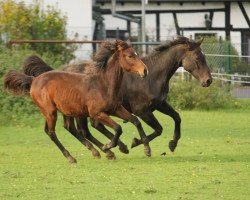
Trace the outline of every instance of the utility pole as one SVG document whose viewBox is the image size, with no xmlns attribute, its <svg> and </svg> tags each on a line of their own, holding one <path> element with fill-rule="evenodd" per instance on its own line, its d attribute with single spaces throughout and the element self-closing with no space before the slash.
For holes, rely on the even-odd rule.
<svg viewBox="0 0 250 200">
<path fill-rule="evenodd" d="M 141 0 L 141 7 L 142 5 L 141 10 L 141 42 L 143 43 L 147 42 L 146 41 L 145 24 L 145 18 L 146 12 L 145 5 L 148 4 L 148 0 Z M 142 46 L 142 55 L 144 56 L 146 53 L 146 45 L 144 44 Z"/>
</svg>

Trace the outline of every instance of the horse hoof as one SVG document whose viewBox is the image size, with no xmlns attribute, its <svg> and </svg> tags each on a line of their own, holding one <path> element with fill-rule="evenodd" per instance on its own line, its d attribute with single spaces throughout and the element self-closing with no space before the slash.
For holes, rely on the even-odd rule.
<svg viewBox="0 0 250 200">
<path fill-rule="evenodd" d="M 92 154 L 95 158 L 100 159 L 101 157 L 100 153 L 98 152 L 100 151 L 94 150 L 93 149 Z"/>
<path fill-rule="evenodd" d="M 170 148 L 171 152 L 175 152 L 174 151 L 177 145 L 177 142 L 173 141 L 175 140 L 170 140 L 169 143 L 169 150 Z"/>
<path fill-rule="evenodd" d="M 77 162 L 77 160 L 76 159 L 72 157 L 68 157 L 69 162 L 72 164 L 76 164 Z"/>
<path fill-rule="evenodd" d="M 116 158 L 115 154 L 112 152 L 108 153 L 107 152 L 106 158 L 109 160 L 115 160 Z"/>
<path fill-rule="evenodd" d="M 125 154 L 129 154 L 129 151 L 126 145 L 122 144 L 120 144 L 119 147 L 120 152 L 121 152 Z"/>
<path fill-rule="evenodd" d="M 144 152 L 147 157 L 151 157 L 151 150 L 149 146 L 148 146 L 144 148 Z"/>
<path fill-rule="evenodd" d="M 106 145 L 103 145 L 102 149 L 103 151 L 108 150 L 112 147 L 108 144 L 104 144 Z"/>
<path fill-rule="evenodd" d="M 133 148 L 139 145 L 140 144 L 140 140 L 136 138 L 133 138 L 131 146 L 131 148 Z"/>
</svg>

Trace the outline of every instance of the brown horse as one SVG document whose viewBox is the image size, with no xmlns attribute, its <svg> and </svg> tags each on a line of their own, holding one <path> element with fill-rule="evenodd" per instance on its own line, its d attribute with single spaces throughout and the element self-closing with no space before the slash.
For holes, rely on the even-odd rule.
<svg viewBox="0 0 250 200">
<path fill-rule="evenodd" d="M 110 143 L 103 146 L 103 150 L 107 151 L 111 148 L 115 147 L 122 132 L 121 126 L 108 116 L 111 114 L 125 120 L 132 122 L 137 128 L 143 141 L 147 139 L 138 119 L 127 111 L 121 104 L 121 97 L 120 88 L 124 71 L 128 71 L 143 77 L 147 76 L 147 69 L 144 63 L 140 60 L 132 47 L 127 42 L 117 41 L 111 45 L 111 43 L 104 43 L 97 54 L 96 59 L 95 67 L 88 68 L 87 72 L 83 74 L 71 73 L 59 71 L 53 71 L 45 73 L 37 77 L 29 76 L 20 73 L 13 70 L 6 74 L 4 80 L 4 88 L 17 95 L 24 95 L 29 93 L 35 103 L 45 117 L 45 131 L 51 139 L 58 147 L 66 158 L 72 163 L 77 162 L 64 147 L 57 138 L 55 131 L 57 116 L 57 109 L 66 116 L 81 118 L 90 117 L 102 124 L 109 126 L 115 130 L 115 134 Z M 100 157 L 99 152 L 80 134 L 73 131 L 72 134 L 91 150 L 94 156 Z M 149 145 L 148 150 L 150 151 Z"/>
<path fill-rule="evenodd" d="M 122 84 L 123 98 L 123 106 L 131 112 L 138 116 L 155 130 L 148 138 L 150 141 L 161 134 L 163 129 L 153 113 L 153 111 L 157 110 L 173 118 L 175 122 L 174 138 L 169 143 L 169 147 L 171 151 L 174 151 L 181 136 L 181 128 L 180 130 L 181 119 L 178 113 L 165 101 L 169 90 L 169 81 L 178 68 L 182 66 L 196 78 L 200 81 L 202 87 L 208 87 L 212 82 L 212 78 L 203 53 L 200 47 L 203 39 L 196 41 L 198 42 L 192 41 L 185 37 L 180 36 L 176 39 L 167 41 L 167 42 L 153 49 L 155 50 L 141 60 L 148 66 L 150 73 L 145 79 L 141 80 L 132 74 L 125 73 Z M 29 57 L 24 65 L 24 72 L 27 74 L 35 74 L 39 75 L 41 71 L 54 70 L 47 65 L 43 65 L 43 61 Z M 88 67 L 88 63 L 83 62 L 78 64 L 70 64 L 63 70 L 79 73 L 83 73 Z M 114 136 L 101 124 L 97 123 L 92 120 L 92 125 L 110 139 Z M 141 140 L 134 138 L 131 146 L 134 147 L 141 144 Z M 67 123 L 74 127 L 73 119 L 67 119 Z"/>
</svg>

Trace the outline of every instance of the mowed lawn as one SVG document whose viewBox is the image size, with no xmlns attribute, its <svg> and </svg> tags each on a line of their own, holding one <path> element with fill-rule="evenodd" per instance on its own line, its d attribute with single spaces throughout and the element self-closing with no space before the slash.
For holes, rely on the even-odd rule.
<svg viewBox="0 0 250 200">
<path fill-rule="evenodd" d="M 163 134 L 151 143 L 152 157 L 148 158 L 144 154 L 142 145 L 131 150 L 127 156 L 119 152 L 118 148 L 113 149 L 118 159 L 113 161 L 107 160 L 103 152 L 101 160 L 95 159 L 88 150 L 62 128 L 62 116 L 58 117 L 57 134 L 60 140 L 77 160 L 77 164 L 71 165 L 43 131 L 43 120 L 37 121 L 37 116 L 30 122 L 31 126 L 23 125 L 10 126 L 6 125 L 0 127 L 0 199 L 112 199 L 195 199 L 225 199 L 238 200 L 250 199 L 250 110 L 230 110 L 226 111 L 181 111 L 182 123 L 182 137 L 175 152 L 171 153 L 168 148 L 168 142 L 172 137 L 174 123 L 170 118 L 159 113 L 156 114 L 164 128 Z M 122 125 L 124 132 L 121 138 L 129 147 L 134 136 L 139 137 L 136 129 L 130 124 L 123 124 L 121 120 L 117 120 Z M 105 143 L 109 141 L 91 127 L 91 132 Z M 145 131 L 148 135 L 152 130 L 144 124 Z M 161 155 L 165 151 L 165 156 Z"/>
</svg>

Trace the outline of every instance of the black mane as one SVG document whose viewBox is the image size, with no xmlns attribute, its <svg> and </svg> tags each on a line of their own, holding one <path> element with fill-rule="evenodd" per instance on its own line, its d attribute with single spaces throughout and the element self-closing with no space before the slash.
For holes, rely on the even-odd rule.
<svg viewBox="0 0 250 200">
<path fill-rule="evenodd" d="M 100 47 L 97 51 L 93 59 L 96 62 L 95 65 L 97 68 L 104 68 L 106 65 L 108 59 L 114 54 L 116 49 L 116 45 L 115 43 L 110 41 L 105 41 L 107 42 L 103 42 Z"/>
<path fill-rule="evenodd" d="M 156 50 L 154 51 L 160 52 L 164 51 L 168 49 L 173 46 L 180 44 L 190 44 L 194 42 L 192 41 L 190 41 L 187 37 L 179 36 L 177 38 L 172 40 L 168 40 L 163 44 L 160 45 L 153 49 Z"/>
</svg>

